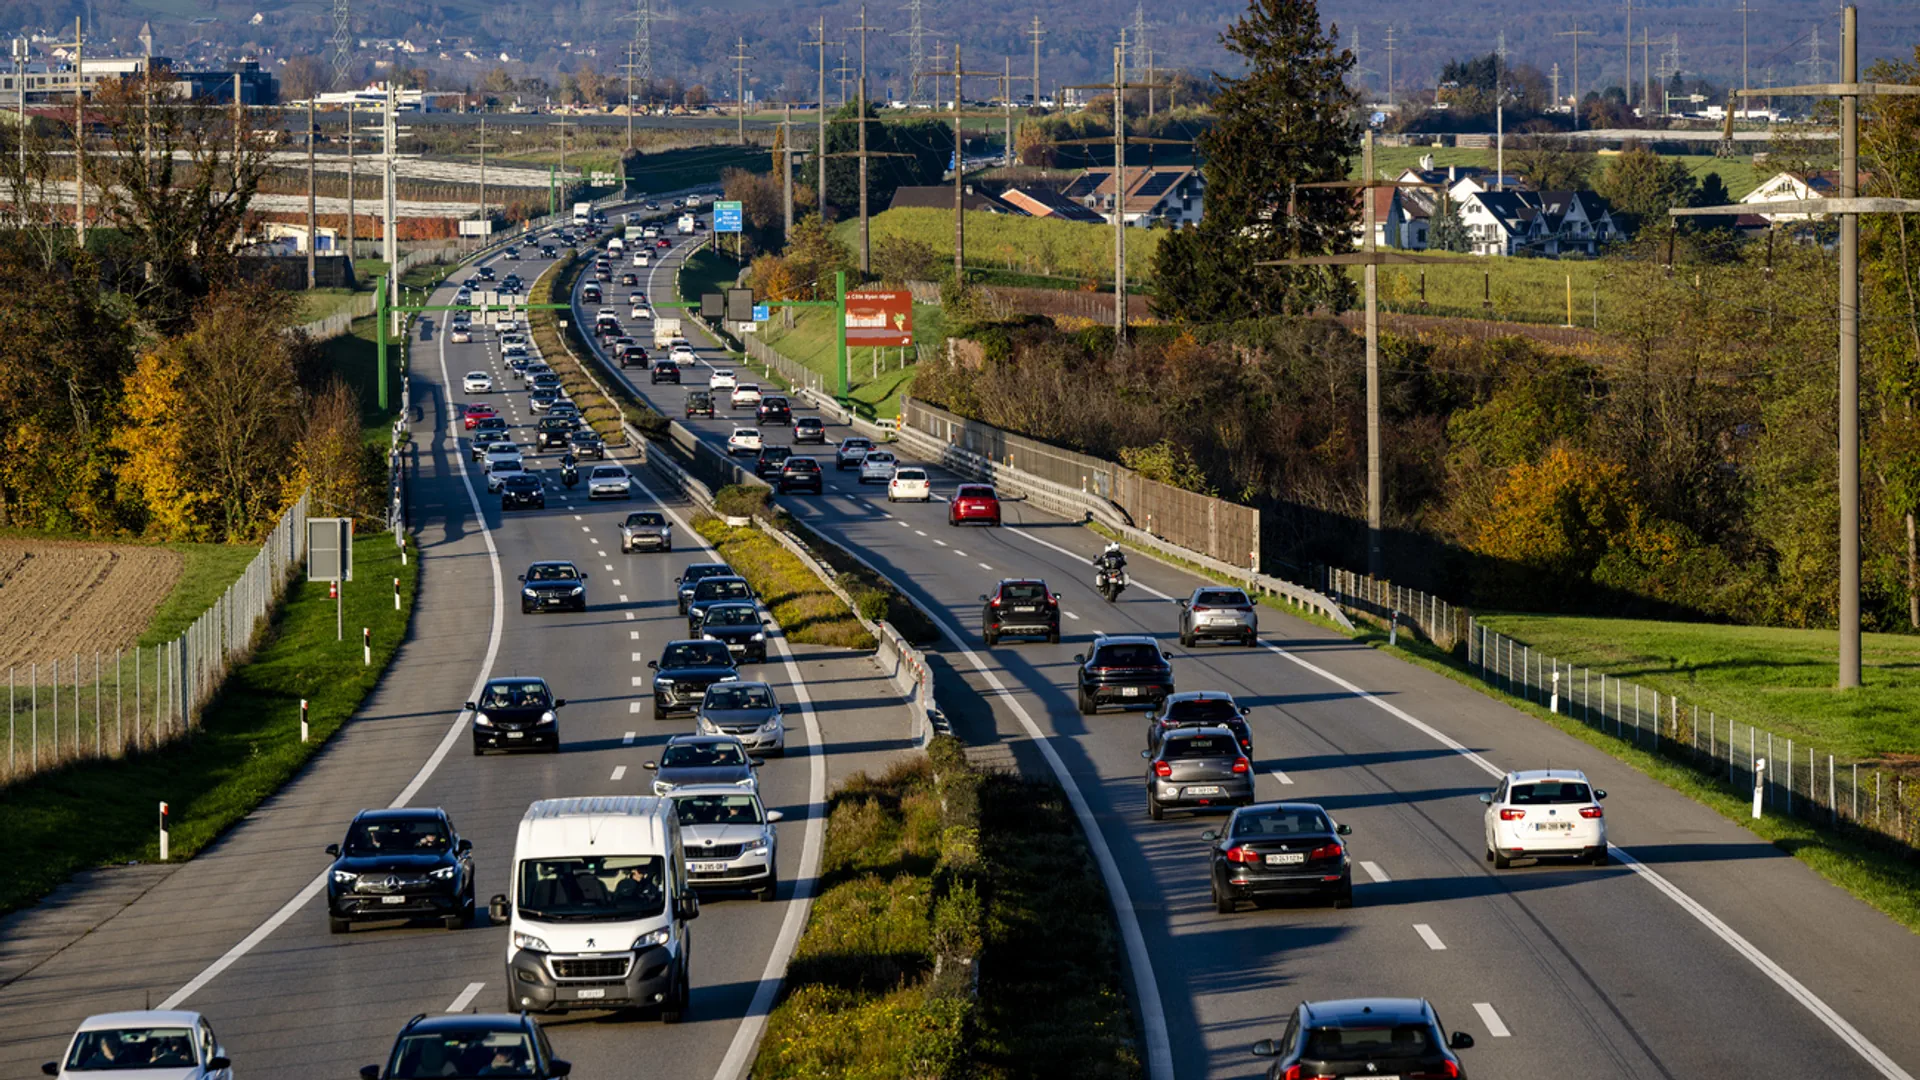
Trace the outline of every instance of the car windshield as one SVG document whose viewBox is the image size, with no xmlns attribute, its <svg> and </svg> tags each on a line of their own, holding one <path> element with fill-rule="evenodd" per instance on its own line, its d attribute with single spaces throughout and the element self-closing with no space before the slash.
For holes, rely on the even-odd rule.
<svg viewBox="0 0 1920 1080">
<path fill-rule="evenodd" d="M 752 595 L 748 585 L 743 579 L 733 578 L 731 579 L 710 579 L 699 582 L 695 589 L 694 600 L 699 601 L 722 599 L 747 599 Z"/>
<path fill-rule="evenodd" d="M 1231 700 L 1217 698 L 1169 702 L 1165 708 L 1164 719 L 1170 723 L 1225 723 L 1239 717 L 1238 709 Z"/>
<path fill-rule="evenodd" d="M 483 693 L 480 703 L 481 709 L 532 708 L 546 707 L 550 699 L 549 691 L 544 683 L 537 681 L 496 681 L 488 684 Z"/>
<path fill-rule="evenodd" d="M 503 486 L 517 491 L 530 490 L 539 490 L 540 482 L 537 478 L 524 474 L 509 477 L 503 482 Z"/>
<path fill-rule="evenodd" d="M 1032 602 L 1044 600 L 1047 595 L 1047 587 L 1042 583 L 1015 583 L 1002 585 L 1001 593 L 1002 599 L 1011 602 Z"/>
<path fill-rule="evenodd" d="M 520 460 L 517 457 L 494 462 L 490 470 L 497 474 L 515 473 L 522 471 Z"/>
<path fill-rule="evenodd" d="M 449 840 L 443 823 L 436 818 L 393 819 L 378 818 L 357 820 L 350 828 L 343 850 L 347 855 L 363 855 L 409 853 L 438 853 L 448 850 Z"/>
<path fill-rule="evenodd" d="M 730 711 L 771 709 L 775 705 L 769 688 L 760 685 L 720 684 L 708 688 L 703 705 L 705 709 Z"/>
<path fill-rule="evenodd" d="M 1169 760 L 1180 759 L 1238 756 L 1239 748 L 1233 739 L 1229 737 L 1203 735 L 1184 738 L 1169 739 L 1166 743 L 1163 757 Z"/>
<path fill-rule="evenodd" d="M 679 821 L 682 826 L 705 825 L 744 825 L 759 824 L 763 821 L 760 804 L 754 796 L 747 794 L 679 795 L 675 800 Z"/>
<path fill-rule="evenodd" d="M 895 459 L 891 453 L 883 451 L 871 451 L 866 456 L 866 461 L 871 464 L 887 464 L 892 463 Z"/>
<path fill-rule="evenodd" d="M 444 1030 L 401 1035 L 386 1076 L 394 1080 L 435 1077 L 535 1076 L 532 1052 L 524 1032 L 522 1031 Z"/>
<path fill-rule="evenodd" d="M 1233 837 L 1282 837 L 1331 833 L 1332 829 L 1324 814 L 1316 810 L 1270 810 L 1262 811 L 1242 810 L 1235 819 L 1232 831 Z"/>
<path fill-rule="evenodd" d="M 71 1048 L 65 1067 L 68 1072 L 147 1069 L 188 1068 L 198 1064 L 192 1031 L 184 1027 L 131 1027 L 118 1029 L 83 1031 L 77 1035 Z"/>
<path fill-rule="evenodd" d="M 785 463 L 785 467 L 788 471 L 797 472 L 817 471 L 819 465 L 810 458 L 794 458 L 788 457 Z"/>
<path fill-rule="evenodd" d="M 591 475 L 592 479 L 609 479 L 624 478 L 628 475 L 622 466 L 599 466 L 594 469 Z"/>
<path fill-rule="evenodd" d="M 664 909 L 664 861 L 659 855 L 645 856 L 580 856 L 522 860 L 519 871 L 519 904 L 527 918 L 546 920 L 628 920 L 659 915 Z"/>
<path fill-rule="evenodd" d="M 669 645 L 664 652 L 660 666 L 664 669 L 707 666 L 731 666 L 731 660 L 726 645 L 716 642 L 687 642 Z"/>
<path fill-rule="evenodd" d="M 820 428 L 824 426 L 823 422 L 816 418 L 802 418 L 796 422 L 796 427 L 809 429 Z"/>
<path fill-rule="evenodd" d="M 543 581 L 578 580 L 578 573 L 572 564 L 560 564 L 543 564 L 530 567 L 527 577 L 528 582 Z"/>
<path fill-rule="evenodd" d="M 1094 667 L 1142 667 L 1157 666 L 1161 659 L 1156 646 L 1144 643 L 1104 645 L 1095 652 Z"/>
<path fill-rule="evenodd" d="M 1339 1028 L 1331 1027 L 1311 1028 L 1308 1033 L 1304 1057 L 1314 1061 L 1363 1061 L 1386 1058 L 1413 1058 L 1425 1056 L 1431 1050 L 1431 1038 L 1425 1025 L 1405 1024 L 1392 1026 Z"/>
<path fill-rule="evenodd" d="M 864 449 L 871 448 L 872 444 L 869 440 L 862 438 L 851 438 L 842 443 L 842 449 Z"/>
<path fill-rule="evenodd" d="M 663 751 L 661 762 L 662 767 L 693 768 L 746 765 L 747 759 L 739 744 L 731 742 L 697 743 L 671 744 Z"/>
<path fill-rule="evenodd" d="M 1508 799 L 1511 805 L 1548 805 L 1585 804 L 1592 801 L 1590 789 L 1586 783 L 1571 781 L 1540 781 L 1530 783 L 1514 784 Z"/>
<path fill-rule="evenodd" d="M 725 626 L 758 626 L 760 621 L 757 611 L 751 606 L 743 604 L 726 604 L 708 608 L 703 621 L 703 627 Z"/>
<path fill-rule="evenodd" d="M 896 471 L 895 477 L 896 481 L 924 481 L 927 477 L 924 470 L 916 468 L 903 468 Z"/>
<path fill-rule="evenodd" d="M 762 458 L 771 461 L 781 461 L 790 456 L 791 452 L 789 448 L 776 446 L 769 447 L 762 451 Z"/>
<path fill-rule="evenodd" d="M 1198 606 L 1249 606 L 1249 602 L 1244 594 L 1237 590 L 1204 590 L 1199 593 L 1194 602 Z"/>
<path fill-rule="evenodd" d="M 636 512 L 629 515 L 626 524 L 630 526 L 649 527 L 658 527 L 666 525 L 663 514 L 653 512 Z"/>
</svg>

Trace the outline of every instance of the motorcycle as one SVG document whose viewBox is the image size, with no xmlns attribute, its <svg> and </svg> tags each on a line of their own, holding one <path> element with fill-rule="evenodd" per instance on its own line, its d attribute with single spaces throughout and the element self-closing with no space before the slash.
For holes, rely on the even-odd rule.
<svg viewBox="0 0 1920 1080">
<path fill-rule="evenodd" d="M 578 474 L 576 465 L 570 461 L 563 461 L 561 467 L 561 476 L 563 484 L 569 489 L 575 488 L 578 481 Z"/>
<path fill-rule="evenodd" d="M 1116 568 L 1111 569 L 1097 568 L 1095 586 L 1108 603 L 1113 603 L 1129 583 L 1124 569 Z"/>
</svg>

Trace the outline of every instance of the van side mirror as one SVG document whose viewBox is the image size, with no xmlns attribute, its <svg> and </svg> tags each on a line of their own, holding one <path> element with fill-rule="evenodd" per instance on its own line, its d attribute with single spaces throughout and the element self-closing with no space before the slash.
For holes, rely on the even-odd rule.
<svg viewBox="0 0 1920 1080">
<path fill-rule="evenodd" d="M 696 897 L 690 895 L 680 897 L 676 902 L 676 916 L 683 921 L 697 918 L 699 914 L 699 905 Z"/>
<path fill-rule="evenodd" d="M 1275 1057 L 1280 1054 L 1277 1045 L 1273 1039 L 1265 1039 L 1255 1043 L 1251 1049 L 1252 1055 L 1262 1057 Z"/>
<path fill-rule="evenodd" d="M 336 843 L 327 845 L 325 849 L 326 853 L 332 856 L 338 857 L 340 853 L 340 845 Z"/>
<path fill-rule="evenodd" d="M 1474 1040 L 1471 1034 L 1463 1031 L 1455 1031 L 1451 1036 L 1448 1044 L 1450 1049 L 1459 1050 L 1468 1049 L 1474 1047 Z"/>
<path fill-rule="evenodd" d="M 504 924 L 510 921 L 512 908 L 504 894 L 497 894 L 489 899 L 488 908 L 489 918 L 493 923 Z"/>
</svg>

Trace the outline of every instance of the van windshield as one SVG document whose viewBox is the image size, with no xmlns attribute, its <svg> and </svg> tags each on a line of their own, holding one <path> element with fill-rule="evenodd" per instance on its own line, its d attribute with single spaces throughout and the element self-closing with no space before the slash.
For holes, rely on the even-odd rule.
<svg viewBox="0 0 1920 1080">
<path fill-rule="evenodd" d="M 521 860 L 519 879 L 519 909 L 528 918 L 550 921 L 622 921 L 656 916 L 664 912 L 664 859 L 657 856 L 585 856 Z"/>
</svg>

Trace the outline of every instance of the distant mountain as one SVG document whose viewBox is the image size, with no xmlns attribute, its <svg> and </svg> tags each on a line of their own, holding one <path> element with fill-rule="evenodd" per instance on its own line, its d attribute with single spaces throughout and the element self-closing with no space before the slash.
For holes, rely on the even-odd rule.
<svg viewBox="0 0 1920 1080">
<path fill-rule="evenodd" d="M 617 76 L 631 38 L 637 0 L 549 0 L 540 4 L 477 0 L 353 0 L 354 77 L 365 77 L 379 58 L 430 71 L 446 85 L 478 84 L 490 68 L 504 66 L 516 77 L 553 75 L 588 65 Z M 1233 59 L 1219 44 L 1220 31 L 1245 8 L 1240 0 L 1111 0 L 1040 8 L 1010 0 L 923 0 L 925 70 L 950 70 L 956 42 L 966 70 L 1001 72 L 1010 58 L 1014 79 L 1023 81 L 1032 69 L 1031 16 L 1041 16 L 1043 87 L 1107 80 L 1120 30 L 1144 21 L 1154 64 L 1200 71 L 1232 70 Z M 1558 62 L 1564 92 L 1572 91 L 1574 38 L 1557 35 L 1578 25 L 1596 33 L 1579 38 L 1582 88 L 1619 84 L 1626 71 L 1623 6 L 1511 9 L 1460 0 L 1326 0 L 1321 9 L 1347 43 L 1357 31 L 1363 79 L 1377 95 L 1386 83 L 1388 28 L 1392 27 L 1394 83 L 1401 88 L 1430 86 L 1446 60 L 1492 52 L 1504 41 L 1509 61 L 1549 71 Z M 740 0 L 724 3 L 652 1 L 663 16 L 653 24 L 653 72 L 730 97 L 734 82 L 730 58 L 744 36 L 753 93 L 763 101 L 815 96 L 817 51 L 802 46 L 825 17 L 829 97 L 839 99 L 841 51 L 857 65 L 859 4 L 845 0 Z M 69 34 L 75 14 L 89 20 L 92 52 L 132 54 L 141 21 L 152 20 L 157 52 L 191 63 L 217 64 L 241 53 L 258 54 L 271 66 L 296 55 L 328 54 L 332 30 L 329 4 L 256 0 L 13 0 L 3 9 L 18 28 Z M 1642 70 L 1641 32 L 1655 72 L 1678 69 L 1739 85 L 1742 17 L 1731 0 L 1652 0 L 1634 11 L 1635 73 Z M 1840 29 L 1837 10 L 1763 0 L 1748 13 L 1751 83 L 1831 80 Z M 867 17 L 885 30 L 868 41 L 873 91 L 904 91 L 909 79 L 909 12 L 896 0 L 869 4 Z M 1862 62 L 1910 54 L 1920 39 L 1920 4 L 1904 0 L 1862 9 Z M 969 79 L 967 96 L 986 96 L 997 79 Z"/>
</svg>

